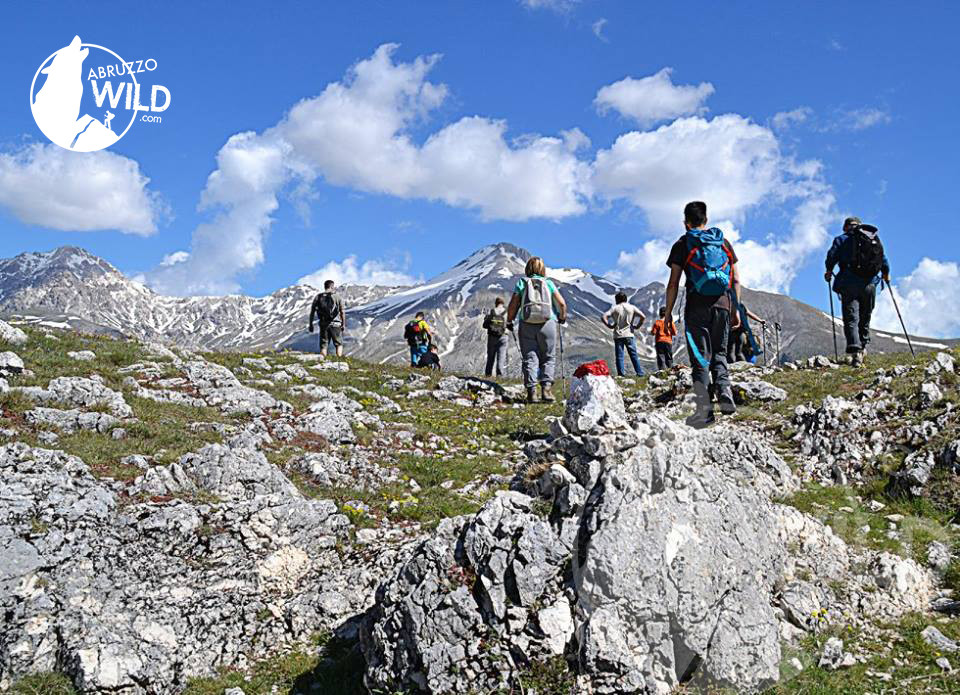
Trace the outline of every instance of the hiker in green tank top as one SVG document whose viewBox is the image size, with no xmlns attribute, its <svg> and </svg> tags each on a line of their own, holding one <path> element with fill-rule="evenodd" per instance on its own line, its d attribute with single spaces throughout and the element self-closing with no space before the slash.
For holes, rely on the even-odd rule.
<svg viewBox="0 0 960 695">
<path fill-rule="evenodd" d="M 546 269 L 543 259 L 533 256 L 526 262 L 525 275 L 517 283 L 507 311 L 507 319 L 511 324 L 519 315 L 520 323 L 518 333 L 519 343 L 522 356 L 522 368 L 528 403 L 534 403 L 536 395 L 536 384 L 540 384 L 542 401 L 547 402 L 556 401 L 552 389 L 555 371 L 558 329 L 556 324 L 566 322 L 567 305 L 552 281 L 546 277 Z"/>
</svg>

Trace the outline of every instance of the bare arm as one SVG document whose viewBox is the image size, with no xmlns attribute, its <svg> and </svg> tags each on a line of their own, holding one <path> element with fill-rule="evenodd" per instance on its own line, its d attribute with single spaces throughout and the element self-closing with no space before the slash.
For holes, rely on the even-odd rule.
<svg viewBox="0 0 960 695">
<path fill-rule="evenodd" d="M 641 310 L 637 309 L 633 318 L 637 319 L 634 325 L 630 325 L 632 330 L 637 330 L 644 324 L 646 317 Z"/>
<path fill-rule="evenodd" d="M 515 319 L 520 307 L 520 298 L 518 294 L 514 293 L 511 298 L 507 312 L 507 319 L 511 324 Z"/>
<path fill-rule="evenodd" d="M 610 317 L 612 309 L 604 313 L 601 317 L 601 321 L 604 326 L 611 329 L 615 327 L 611 322 Z"/>
<path fill-rule="evenodd" d="M 666 290 L 666 308 L 665 327 L 673 326 L 673 310 L 677 299 L 679 287 L 680 278 L 683 271 L 681 266 L 676 264 L 671 264 L 671 273 Z"/>
<path fill-rule="evenodd" d="M 757 321 L 761 323 L 765 323 L 765 320 L 748 309 L 746 311 L 747 316 L 752 320 Z"/>
<path fill-rule="evenodd" d="M 741 289 L 739 281 L 739 277 L 737 263 L 733 263 L 731 267 L 731 280 L 734 291 L 737 304 L 739 306 L 741 302 Z M 735 329 L 740 327 L 741 321 L 739 311 L 732 312 L 731 327 Z"/>
<path fill-rule="evenodd" d="M 559 291 L 555 291 L 553 297 L 555 303 L 557 307 L 558 319 L 560 323 L 565 323 L 567 316 L 567 307 L 564 299 Z"/>
</svg>

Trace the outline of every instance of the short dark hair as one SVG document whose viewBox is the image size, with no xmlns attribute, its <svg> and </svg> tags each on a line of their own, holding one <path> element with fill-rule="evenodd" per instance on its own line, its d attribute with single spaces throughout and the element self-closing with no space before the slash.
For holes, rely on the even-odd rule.
<svg viewBox="0 0 960 695">
<path fill-rule="evenodd" d="M 429 346 L 429 350 L 432 352 L 436 352 L 438 351 L 438 347 L 436 343 L 434 343 Z"/>
<path fill-rule="evenodd" d="M 500 297 L 496 297 L 495 302 L 495 306 L 499 306 L 504 304 L 504 300 Z"/>
<path fill-rule="evenodd" d="M 415 314 L 415 318 L 419 319 L 423 319 L 425 315 L 423 311 L 419 311 Z"/>
<path fill-rule="evenodd" d="M 326 280 L 324 284 L 324 289 L 326 290 L 330 290 L 334 288 L 335 284 L 336 283 L 332 280 Z"/>
<path fill-rule="evenodd" d="M 662 305 L 659 309 L 659 314 L 661 318 L 666 316 L 666 307 Z"/>
<path fill-rule="evenodd" d="M 627 297 L 626 293 L 622 291 L 618 291 L 615 296 L 616 303 L 623 303 L 627 302 Z"/>
<path fill-rule="evenodd" d="M 702 227 L 707 221 L 707 204 L 701 201 L 693 201 L 686 204 L 684 211 L 684 217 L 686 224 L 693 228 Z"/>
</svg>

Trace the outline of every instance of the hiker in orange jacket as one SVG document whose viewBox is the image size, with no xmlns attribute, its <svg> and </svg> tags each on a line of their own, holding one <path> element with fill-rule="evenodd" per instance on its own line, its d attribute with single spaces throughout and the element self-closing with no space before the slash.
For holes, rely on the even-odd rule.
<svg viewBox="0 0 960 695">
<path fill-rule="evenodd" d="M 671 369 L 673 362 L 673 339 L 676 335 L 676 329 L 673 323 L 665 321 L 666 313 L 666 307 L 660 307 L 659 312 L 659 319 L 655 321 L 651 329 L 650 333 L 654 336 L 658 370 Z"/>
</svg>

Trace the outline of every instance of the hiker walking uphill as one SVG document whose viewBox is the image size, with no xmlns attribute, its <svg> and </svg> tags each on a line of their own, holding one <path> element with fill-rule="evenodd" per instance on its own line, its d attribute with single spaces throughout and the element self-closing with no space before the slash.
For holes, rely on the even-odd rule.
<svg viewBox="0 0 960 695">
<path fill-rule="evenodd" d="M 729 364 L 743 361 L 756 362 L 757 355 L 761 354 L 762 349 L 756 340 L 748 321 L 752 320 L 757 322 L 765 328 L 766 321 L 748 309 L 742 302 L 739 306 L 740 318 L 740 326 L 731 329 L 728 344 L 727 360 Z"/>
<path fill-rule="evenodd" d="M 324 292 L 318 294 L 312 303 L 309 324 L 310 333 L 314 333 L 314 320 L 316 316 L 319 332 L 319 348 L 320 355 L 326 357 L 330 342 L 334 345 L 335 354 L 340 358 L 343 354 L 343 332 L 345 325 L 345 312 L 343 300 L 335 293 L 335 284 L 333 280 L 327 280 L 324 284 Z"/>
<path fill-rule="evenodd" d="M 835 238 L 826 256 L 824 277 L 829 284 L 833 279 L 832 290 L 840 296 L 846 346 L 846 353 L 850 355 L 852 366 L 861 366 L 870 340 L 870 324 L 876 297 L 876 286 L 881 278 L 889 285 L 889 263 L 875 226 L 863 224 L 858 217 L 850 217 L 845 220 L 842 234 Z M 832 269 L 839 264 L 839 271 L 834 278 Z"/>
<path fill-rule="evenodd" d="M 737 273 L 737 258 L 729 241 L 725 240 L 721 230 L 707 227 L 707 206 L 702 201 L 687 203 L 684 210 L 685 234 L 673 244 L 667 260 L 671 273 L 666 292 L 666 321 L 669 326 L 673 325 L 672 313 L 678 294 L 681 274 L 686 276 L 686 297 L 684 314 L 685 334 L 697 403 L 697 412 L 686 422 L 695 427 L 705 427 L 714 423 L 715 417 L 710 397 L 711 376 L 721 412 L 731 414 L 736 412 L 727 365 L 727 343 L 731 326 L 736 329 L 740 323 L 739 312 L 733 311 L 735 302 L 739 305 L 740 289 Z"/>
<path fill-rule="evenodd" d="M 512 325 L 508 325 L 503 298 L 497 297 L 493 309 L 484 317 L 483 327 L 487 332 L 487 348 L 485 370 L 485 376 L 490 377 L 495 367 L 497 377 L 502 376 L 506 360 L 508 343 L 507 332 L 513 330 Z"/>
<path fill-rule="evenodd" d="M 667 322 L 665 317 L 667 316 L 666 307 L 660 307 L 659 312 L 659 319 L 654 322 L 650 332 L 654 337 L 658 371 L 672 368 L 673 364 L 673 339 L 676 335 L 676 330 L 672 322 Z"/>
<path fill-rule="evenodd" d="M 546 269 L 543 260 L 538 257 L 532 257 L 526 262 L 525 275 L 517 283 L 507 311 L 507 320 L 510 324 L 519 316 L 519 344 L 521 352 L 523 378 L 527 393 L 527 403 L 534 403 L 536 396 L 536 384 L 540 384 L 542 400 L 546 402 L 556 401 L 551 388 L 554 380 L 559 330 L 558 325 L 565 323 L 567 310 L 566 303 L 552 281 L 546 278 Z"/>
<path fill-rule="evenodd" d="M 420 359 L 428 352 L 433 340 L 429 326 L 426 322 L 424 313 L 421 311 L 416 314 L 414 319 L 406 324 L 404 331 L 404 338 L 407 342 L 410 348 L 410 356 L 411 366 L 415 367 L 419 366 Z"/>
<path fill-rule="evenodd" d="M 615 294 L 615 304 L 612 308 L 602 315 L 602 323 L 613 330 L 614 338 L 616 367 L 618 376 L 625 377 L 625 368 L 624 351 L 628 353 L 635 372 L 637 376 L 644 376 L 644 371 L 639 362 L 634 331 L 641 327 L 646 317 L 638 308 L 628 302 L 625 292 L 620 291 Z"/>
</svg>

